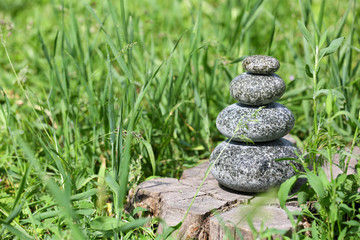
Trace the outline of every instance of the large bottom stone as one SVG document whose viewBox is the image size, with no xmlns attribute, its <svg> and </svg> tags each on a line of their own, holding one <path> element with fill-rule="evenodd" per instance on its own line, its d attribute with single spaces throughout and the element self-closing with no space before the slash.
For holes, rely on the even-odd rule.
<svg viewBox="0 0 360 240">
<path fill-rule="evenodd" d="M 210 164 L 214 163 L 211 172 L 221 185 L 242 192 L 262 192 L 279 185 L 296 174 L 290 162 L 299 169 L 302 166 L 294 161 L 287 160 L 281 161 L 276 161 L 276 159 L 289 157 L 294 159 L 298 156 L 294 153 L 299 150 L 283 137 L 279 139 L 271 142 L 251 144 L 232 141 L 225 141 L 223 142 L 215 148 L 210 157 Z"/>
</svg>

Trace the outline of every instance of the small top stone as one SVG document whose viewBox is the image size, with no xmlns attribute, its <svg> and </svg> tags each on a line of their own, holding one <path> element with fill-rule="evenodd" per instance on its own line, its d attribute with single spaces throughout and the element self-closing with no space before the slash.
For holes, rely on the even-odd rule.
<svg viewBox="0 0 360 240">
<path fill-rule="evenodd" d="M 260 55 L 254 55 L 245 58 L 242 63 L 244 68 L 248 73 L 259 74 L 270 74 L 275 72 L 279 69 L 280 65 L 279 61 L 277 59 L 270 56 Z"/>
</svg>

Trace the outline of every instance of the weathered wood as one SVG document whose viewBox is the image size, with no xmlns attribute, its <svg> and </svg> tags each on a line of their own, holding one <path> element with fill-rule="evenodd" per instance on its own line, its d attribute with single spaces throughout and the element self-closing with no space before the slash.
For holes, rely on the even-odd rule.
<svg viewBox="0 0 360 240">
<path fill-rule="evenodd" d="M 169 226 L 173 226 L 182 221 L 189 207 L 198 187 L 204 177 L 208 164 L 207 162 L 191 169 L 185 170 L 180 180 L 169 178 L 160 178 L 147 181 L 139 185 L 137 190 L 134 195 L 134 202 L 135 206 L 140 206 L 149 209 L 152 216 L 161 217 Z M 210 233 L 221 227 L 221 222 L 216 223 L 214 219 L 214 211 L 220 214 L 243 205 L 248 206 L 249 203 L 255 201 L 256 197 L 250 194 L 243 194 L 220 187 L 218 183 L 210 173 L 197 196 L 190 210 L 181 227 L 177 236 L 178 239 L 187 239 L 191 238 L 200 239 L 220 239 L 215 237 L 210 237 Z M 164 226 L 160 225 L 158 231 L 162 233 Z M 273 200 L 266 203 L 278 205 Z M 275 209 L 282 210 L 275 206 Z"/>
<path fill-rule="evenodd" d="M 140 184 L 134 196 L 135 205 L 149 209 L 152 215 L 161 218 L 170 226 L 175 225 L 182 221 L 189 206 L 204 175 L 206 168 L 208 164 L 206 163 L 196 167 L 185 171 L 181 180 L 170 178 L 160 178 L 151 180 Z M 209 218 L 212 214 L 212 210 L 217 210 L 221 212 L 230 207 L 252 198 L 254 196 L 228 192 L 219 187 L 217 181 L 210 175 L 199 192 L 179 232 L 179 239 L 193 238 L 197 238 L 201 235 L 201 239 L 208 239 L 208 234 Z M 162 225 L 159 228 L 160 233 L 163 229 Z"/>
<path fill-rule="evenodd" d="M 180 229 L 176 238 L 179 239 L 210 239 L 215 240 L 223 238 L 227 232 L 236 239 L 242 234 L 245 239 L 253 239 L 252 231 L 247 222 L 247 217 L 255 208 L 257 213 L 253 214 L 252 221 L 255 228 L 259 231 L 262 223 L 264 228 L 271 228 L 282 229 L 288 232 L 292 230 L 292 226 L 284 210 L 280 208 L 276 197 L 260 194 L 255 195 L 240 193 L 221 187 L 213 176 L 209 174 L 197 195 L 191 208 Z M 208 164 L 207 162 L 195 167 L 184 171 L 180 180 L 172 178 L 158 178 L 147 181 L 139 185 L 133 197 L 133 202 L 134 206 L 140 206 L 148 209 L 151 215 L 163 219 L 169 226 L 173 226 L 182 221 L 186 213 L 197 190 L 204 178 Z M 355 172 L 355 165 L 359 159 L 360 148 L 356 147 L 349 166 L 349 173 Z M 296 202 L 291 202 L 287 204 L 289 209 L 299 211 Z M 295 187 L 295 189 L 302 185 L 305 181 L 300 179 Z M 158 229 L 159 233 L 165 229 L 161 223 Z M 341 173 L 341 171 L 337 171 L 335 175 Z M 325 171 L 329 171 L 325 166 Z"/>
<path fill-rule="evenodd" d="M 352 155 L 349 161 L 349 165 L 348 169 L 347 174 L 352 174 L 356 173 L 356 165 L 360 158 L 360 147 L 356 146 L 355 146 L 353 150 Z M 335 179 L 338 175 L 343 173 L 343 171 L 338 167 L 339 163 L 339 154 L 335 154 L 334 156 L 333 163 L 333 178 Z M 329 180 L 331 179 L 331 175 L 330 166 L 328 162 L 327 161 L 323 167 L 323 168 Z M 349 153 L 350 153 L 350 149 L 348 148 L 344 149 Z M 347 156 L 345 163 L 347 162 L 348 158 Z"/>
<path fill-rule="evenodd" d="M 250 220 L 257 232 L 263 231 L 268 228 L 273 228 L 284 231 L 287 235 L 291 235 L 293 227 L 289 220 L 285 211 L 277 206 L 241 205 L 217 216 L 213 216 L 210 220 L 210 240 L 231 239 L 253 239 L 253 232 L 248 223 L 248 216 Z M 290 208 L 295 210 L 294 207 L 287 207 Z"/>
</svg>

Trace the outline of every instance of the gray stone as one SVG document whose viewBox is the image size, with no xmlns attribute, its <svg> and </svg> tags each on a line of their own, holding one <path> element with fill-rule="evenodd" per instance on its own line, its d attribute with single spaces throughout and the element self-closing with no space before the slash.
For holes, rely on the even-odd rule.
<svg viewBox="0 0 360 240">
<path fill-rule="evenodd" d="M 299 152 L 300 151 L 288 141 L 282 138 L 274 141 L 254 144 L 250 144 L 232 141 L 224 141 L 215 148 L 210 157 L 210 163 L 214 163 L 211 172 L 221 185 L 242 192 L 262 192 L 279 185 L 286 180 L 295 175 L 295 171 L 289 162 L 290 162 L 300 169 L 302 166 L 294 161 L 287 160 L 283 161 L 275 161 L 276 159 L 288 157 L 295 158 L 297 157 L 295 151 Z"/>
<path fill-rule="evenodd" d="M 275 101 L 281 97 L 284 93 L 286 89 L 285 81 L 275 74 L 265 75 L 259 75 L 247 73 L 242 73 L 232 80 L 230 84 L 230 93 L 232 97 L 241 103 L 248 105 L 264 105 Z"/>
<path fill-rule="evenodd" d="M 242 63 L 245 70 L 246 71 L 250 73 L 259 74 L 270 74 L 275 72 L 279 69 L 280 65 L 279 61 L 276 59 L 270 56 L 258 55 L 254 55 L 248 57 L 244 59 Z"/>
<path fill-rule="evenodd" d="M 294 125 L 295 119 L 291 111 L 284 106 L 278 103 L 272 103 L 261 108 L 252 106 L 248 106 L 237 103 L 229 106 L 222 110 L 219 114 L 216 121 L 216 125 L 219 131 L 226 137 L 230 138 L 234 135 L 232 140 L 239 141 L 245 141 L 249 139 L 255 142 L 262 142 L 271 141 L 282 137 L 289 133 Z"/>
</svg>

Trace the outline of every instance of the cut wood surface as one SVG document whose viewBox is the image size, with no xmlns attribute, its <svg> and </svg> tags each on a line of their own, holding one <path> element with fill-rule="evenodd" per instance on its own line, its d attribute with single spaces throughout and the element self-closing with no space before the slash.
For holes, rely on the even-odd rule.
<svg viewBox="0 0 360 240">
<path fill-rule="evenodd" d="M 230 232 L 235 233 L 233 226 L 236 222 L 231 223 L 229 220 L 239 213 L 240 218 L 243 205 L 251 207 L 253 202 L 264 197 L 257 197 L 251 194 L 245 194 L 232 191 L 221 187 L 213 176 L 209 174 L 195 199 L 195 200 L 176 237 L 179 239 L 222 239 L 224 232 L 220 230 L 225 223 Z M 134 205 L 146 208 L 150 211 L 151 215 L 163 219 L 169 226 L 173 226 L 182 221 L 187 211 L 196 192 L 204 177 L 208 164 L 207 162 L 196 167 L 184 171 L 180 180 L 172 178 L 158 178 L 147 181 L 139 185 L 137 190 L 134 195 Z M 274 225 L 274 220 L 270 221 L 266 218 L 263 219 L 266 227 L 272 228 L 280 225 L 285 226 L 287 231 L 291 229 L 291 225 L 284 210 L 279 207 L 275 198 L 266 198 L 265 204 L 267 212 L 282 212 L 281 216 L 277 213 L 276 218 L 277 224 Z M 246 223 L 242 221 L 240 230 L 248 239 L 252 239 L 249 234 L 251 232 L 250 228 Z M 262 217 L 255 216 L 254 220 L 260 223 L 254 226 L 260 228 Z M 164 226 L 160 225 L 158 231 L 163 231 Z"/>
<path fill-rule="evenodd" d="M 238 240 L 241 234 L 245 239 L 253 239 L 253 235 L 247 220 L 249 216 L 252 216 L 251 221 L 256 230 L 270 228 L 274 228 L 283 230 L 290 233 L 293 228 L 284 210 L 279 207 L 277 198 L 262 194 L 248 194 L 236 192 L 219 186 L 218 182 L 210 173 L 198 193 L 176 237 L 178 239 L 223 239 L 226 235 Z M 209 163 L 204 163 L 196 167 L 184 171 L 180 180 L 173 178 L 159 178 L 146 181 L 139 185 L 133 196 L 133 205 L 147 208 L 152 216 L 159 217 L 165 221 L 168 226 L 174 226 L 182 221 L 194 197 L 197 190 L 204 178 Z M 348 173 L 353 173 L 360 153 L 360 148 L 356 147 L 352 158 L 349 165 L 349 169 Z M 287 204 L 290 211 L 301 211 L 296 202 L 291 202 Z M 294 188 L 300 187 L 305 181 L 301 179 Z M 162 232 L 164 227 L 161 223 L 157 232 Z M 341 172 L 341 169 L 336 169 L 335 176 Z M 334 162 L 339 161 L 334 158 Z M 324 170 L 327 171 L 326 165 Z"/>
</svg>

